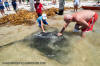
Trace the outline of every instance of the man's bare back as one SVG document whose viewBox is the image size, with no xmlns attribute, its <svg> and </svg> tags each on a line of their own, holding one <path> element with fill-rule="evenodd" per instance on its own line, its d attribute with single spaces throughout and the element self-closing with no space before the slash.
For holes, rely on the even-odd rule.
<svg viewBox="0 0 100 66">
<path fill-rule="evenodd" d="M 84 36 L 84 32 L 85 33 L 83 29 L 87 29 L 85 31 L 91 28 L 90 24 L 87 23 L 91 20 L 89 19 L 94 19 L 92 17 L 96 16 L 95 17 L 95 22 L 97 20 L 98 16 L 98 14 L 93 11 L 88 10 L 85 10 L 78 12 L 71 14 L 73 15 L 66 14 L 64 17 L 64 19 L 65 23 L 63 28 L 62 29 L 58 34 L 58 36 L 62 35 L 62 34 L 65 29 L 69 24 L 69 23 L 73 22 L 77 22 L 75 23 L 82 27 L 79 28 L 77 29 L 82 30 L 82 36 Z"/>
<path fill-rule="evenodd" d="M 75 14 L 72 14 L 74 18 L 74 21 L 79 21 L 83 19 L 88 22 L 95 13 L 95 12 L 88 10 L 82 10 L 84 11 L 73 13 Z"/>
</svg>

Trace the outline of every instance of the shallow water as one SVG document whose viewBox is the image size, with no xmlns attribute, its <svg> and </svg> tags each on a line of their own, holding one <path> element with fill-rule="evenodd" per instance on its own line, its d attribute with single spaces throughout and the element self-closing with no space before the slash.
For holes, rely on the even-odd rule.
<svg viewBox="0 0 100 66">
<path fill-rule="evenodd" d="M 59 32 L 62 27 L 60 26 L 63 26 L 64 22 L 62 19 L 63 19 L 63 16 L 56 16 L 49 19 L 48 20 L 48 21 L 51 26 L 49 26 L 45 29 L 49 32 L 44 33 L 40 32 L 34 32 L 24 37 L 24 39 L 19 40 L 11 42 L 3 46 L 0 46 L 0 62 L 1 62 L 0 66 L 11 66 L 13 65 L 11 64 L 2 64 L 2 62 L 34 62 L 44 62 L 47 64 L 14 64 L 13 66 L 57 66 L 55 65 L 60 66 L 100 66 L 100 34 L 100 20 L 99 18 L 94 27 L 94 31 L 93 32 L 89 32 L 87 33 L 85 38 L 81 40 L 80 33 L 73 33 L 73 28 L 74 23 L 70 24 L 69 26 L 64 33 L 64 35 L 60 37 L 58 37 L 56 36 L 57 32 Z M 67 11 L 65 13 L 71 13 L 74 11 Z M 100 17 L 100 13 L 98 10 L 99 15 Z"/>
</svg>

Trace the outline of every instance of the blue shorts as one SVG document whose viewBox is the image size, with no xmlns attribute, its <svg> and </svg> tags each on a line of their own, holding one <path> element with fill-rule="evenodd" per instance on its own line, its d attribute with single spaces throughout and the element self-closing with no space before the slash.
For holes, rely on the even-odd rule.
<svg viewBox="0 0 100 66">
<path fill-rule="evenodd" d="M 4 8 L 4 6 L 0 6 L 0 10 L 3 10 Z"/>
<path fill-rule="evenodd" d="M 42 20 L 44 24 L 48 25 L 47 21 L 46 20 Z M 39 27 L 41 27 L 41 21 L 40 20 L 36 21 L 39 23 Z"/>
<path fill-rule="evenodd" d="M 8 2 L 4 2 L 5 6 L 5 7 L 9 7 L 9 6 Z"/>
</svg>

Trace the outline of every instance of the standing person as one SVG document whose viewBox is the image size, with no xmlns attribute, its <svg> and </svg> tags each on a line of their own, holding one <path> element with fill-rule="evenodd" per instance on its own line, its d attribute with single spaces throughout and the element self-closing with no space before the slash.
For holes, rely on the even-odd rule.
<svg viewBox="0 0 100 66">
<path fill-rule="evenodd" d="M 4 0 L 6 1 L 4 3 L 7 10 L 7 11 L 11 9 L 10 8 L 9 5 L 8 0 Z"/>
<path fill-rule="evenodd" d="M 56 3 L 56 0 L 52 0 L 52 2 L 55 6 Z"/>
<path fill-rule="evenodd" d="M 25 0 L 22 0 L 22 1 L 24 5 Z"/>
<path fill-rule="evenodd" d="M 59 0 L 59 10 L 58 15 L 63 15 L 64 10 L 65 0 Z"/>
<path fill-rule="evenodd" d="M 92 31 L 93 29 L 93 27 L 95 23 L 98 18 L 98 14 L 96 12 L 88 10 L 84 10 L 79 12 L 74 13 L 71 15 L 65 15 L 64 18 L 65 23 L 63 28 L 62 28 L 61 32 L 58 33 L 58 36 L 61 36 L 66 27 L 70 24 L 68 23 L 71 23 L 71 21 L 74 22 L 76 22 L 75 29 L 77 30 L 81 30 L 82 32 L 81 33 L 82 37 L 85 37 L 85 33 L 88 31 Z"/>
<path fill-rule="evenodd" d="M 42 3 L 41 5 L 40 0 L 36 0 L 35 7 L 36 11 L 38 15 L 38 17 L 42 15 L 42 7 L 44 10 Z"/>
<path fill-rule="evenodd" d="M 18 0 L 20 5 L 21 3 L 22 5 L 22 0 Z"/>
<path fill-rule="evenodd" d="M 15 11 L 16 13 L 17 5 L 16 0 L 12 0 L 12 4 L 13 8 Z"/>
<path fill-rule="evenodd" d="M 29 3 L 29 0 L 26 0 L 28 6 Z"/>
<path fill-rule="evenodd" d="M 42 14 L 42 16 L 39 16 L 37 19 L 38 24 L 39 22 L 39 27 L 41 28 L 43 32 L 45 32 L 43 24 L 49 25 L 48 24 L 46 20 L 47 19 L 46 14 Z"/>
<path fill-rule="evenodd" d="M 4 2 L 0 0 L 0 11 L 3 17 L 5 15 L 3 3 Z"/>
<path fill-rule="evenodd" d="M 80 2 L 80 0 L 73 0 L 74 6 L 74 10 L 76 13 Z"/>
<path fill-rule="evenodd" d="M 96 4 L 99 5 L 100 1 L 98 0 Z"/>
</svg>

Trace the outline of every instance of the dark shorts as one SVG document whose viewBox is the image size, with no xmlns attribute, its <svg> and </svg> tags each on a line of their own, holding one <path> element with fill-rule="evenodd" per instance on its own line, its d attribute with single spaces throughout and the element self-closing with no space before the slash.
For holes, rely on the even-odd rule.
<svg viewBox="0 0 100 66">
<path fill-rule="evenodd" d="M 5 6 L 5 7 L 9 7 L 9 6 L 8 2 L 4 2 Z"/>
<path fill-rule="evenodd" d="M 42 14 L 40 13 L 38 13 L 38 17 L 42 16 Z"/>
<path fill-rule="evenodd" d="M 0 10 L 3 10 L 4 8 L 4 6 L 0 6 Z"/>
<path fill-rule="evenodd" d="M 16 10 L 17 5 L 16 2 L 12 2 L 13 9 Z"/>
</svg>

